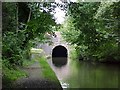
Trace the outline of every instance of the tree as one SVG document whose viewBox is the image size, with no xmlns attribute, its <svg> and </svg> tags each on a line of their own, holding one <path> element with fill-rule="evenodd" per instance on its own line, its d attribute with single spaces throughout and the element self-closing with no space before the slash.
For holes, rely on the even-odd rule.
<svg viewBox="0 0 120 90">
<path fill-rule="evenodd" d="M 115 53 L 119 53 L 118 48 L 119 50 L 118 43 L 118 37 L 119 39 L 118 30 L 119 32 L 118 28 L 116 31 L 116 27 L 118 27 L 119 16 L 118 14 L 119 6 L 119 2 L 114 3 L 94 2 L 86 2 L 82 3 L 82 2 L 80 3 L 70 3 L 68 9 L 68 17 L 67 21 L 63 25 L 63 35 L 66 40 L 67 41 L 73 45 L 75 45 L 79 56 L 81 56 L 85 59 L 89 60 L 106 61 L 110 61 L 114 62 L 119 61 L 119 55 Z M 114 18 L 117 17 L 116 19 Z M 69 36 L 72 35 L 74 36 Z"/>
<path fill-rule="evenodd" d="M 2 6 L 3 8 L 3 28 L 3 32 L 2 36 L 3 38 L 2 55 L 2 59 L 8 62 L 12 65 L 22 65 L 23 60 L 30 57 L 30 50 L 35 44 L 34 39 L 35 41 L 37 37 L 41 43 L 44 41 L 45 41 L 45 36 L 44 36 L 46 32 L 53 32 L 53 27 L 57 26 L 56 25 L 55 21 L 49 11 L 45 11 L 47 7 L 48 8 L 51 6 L 45 5 L 47 6 L 39 5 L 42 3 L 28 3 L 24 2 L 8 3 L 4 2 Z M 43 4 L 45 4 L 44 2 Z"/>
</svg>

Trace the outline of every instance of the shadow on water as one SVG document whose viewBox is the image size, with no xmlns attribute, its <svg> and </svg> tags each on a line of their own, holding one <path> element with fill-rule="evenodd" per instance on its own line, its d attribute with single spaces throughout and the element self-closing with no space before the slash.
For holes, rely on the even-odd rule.
<svg viewBox="0 0 120 90">
<path fill-rule="evenodd" d="M 58 61 L 55 59 L 53 59 L 49 60 L 49 63 L 56 74 L 61 83 L 62 87 L 65 88 L 118 88 L 120 85 L 119 86 L 120 81 L 119 83 L 120 77 L 119 79 L 120 71 L 119 66 L 115 65 L 111 65 L 107 64 L 108 65 L 101 63 L 85 62 L 83 61 L 73 60 L 69 58 L 68 59 L 66 65 L 63 65 L 60 67 L 55 66 L 55 64 L 53 64 L 53 62 L 59 64 L 63 61 L 64 63 L 64 59 L 58 59 Z"/>
<path fill-rule="evenodd" d="M 53 57 L 52 59 L 52 63 L 57 67 L 61 67 L 67 64 L 67 57 Z"/>
</svg>

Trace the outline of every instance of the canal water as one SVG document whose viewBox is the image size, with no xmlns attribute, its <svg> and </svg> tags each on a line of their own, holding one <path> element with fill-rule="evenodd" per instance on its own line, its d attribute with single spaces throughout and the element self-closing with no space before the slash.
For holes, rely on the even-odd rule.
<svg viewBox="0 0 120 90">
<path fill-rule="evenodd" d="M 118 88 L 119 80 L 118 76 L 120 75 L 118 66 L 114 65 L 103 64 L 99 64 L 87 62 L 83 62 L 81 61 L 68 59 L 68 61 L 66 65 L 60 66 L 59 67 L 55 66 L 52 62 L 52 59 L 49 59 L 48 62 L 49 64 L 56 74 L 63 88 Z"/>
<path fill-rule="evenodd" d="M 53 43 L 53 45 L 50 45 L 44 44 L 42 49 L 47 53 L 47 55 L 53 56 L 51 55 L 52 49 L 59 45 L 63 45 L 68 51 L 68 58 L 67 62 L 68 63 L 64 62 L 64 59 L 52 60 L 52 58 L 48 59 L 48 62 L 51 67 L 56 74 L 63 88 L 118 88 L 120 79 L 117 77 L 120 76 L 120 70 L 118 66 L 119 65 L 115 65 L 99 64 L 87 62 L 80 62 L 80 61 L 76 59 L 74 60 L 69 58 L 69 53 L 73 48 L 68 45 L 62 38 L 60 32 L 58 31 L 59 32 L 55 32 L 57 36 L 52 38 L 51 39 Z M 62 64 L 56 66 L 54 62 L 57 61 L 57 63 L 61 63 L 59 62 L 62 61 Z M 60 52 L 60 50 L 56 51 L 59 52 Z"/>
</svg>

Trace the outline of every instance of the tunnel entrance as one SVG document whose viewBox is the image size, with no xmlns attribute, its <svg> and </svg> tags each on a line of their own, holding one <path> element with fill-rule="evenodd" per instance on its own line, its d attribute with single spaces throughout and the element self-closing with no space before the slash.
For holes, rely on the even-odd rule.
<svg viewBox="0 0 120 90">
<path fill-rule="evenodd" d="M 53 49 L 52 53 L 52 57 L 67 57 L 67 50 L 64 46 L 58 45 L 60 46 L 57 46 Z"/>
<path fill-rule="evenodd" d="M 64 46 L 60 45 L 59 45 L 55 47 L 52 52 L 52 63 L 56 66 L 62 66 L 67 64 L 67 56 L 68 58 L 67 50 Z"/>
</svg>

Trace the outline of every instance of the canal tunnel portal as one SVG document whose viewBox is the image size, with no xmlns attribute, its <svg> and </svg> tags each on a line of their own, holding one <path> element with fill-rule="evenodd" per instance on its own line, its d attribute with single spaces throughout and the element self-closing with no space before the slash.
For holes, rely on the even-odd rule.
<svg viewBox="0 0 120 90">
<path fill-rule="evenodd" d="M 67 49 L 63 46 L 61 45 L 59 45 L 55 47 L 52 52 L 52 57 L 67 57 Z"/>
<path fill-rule="evenodd" d="M 64 46 L 60 45 L 56 46 L 52 51 L 52 63 L 56 66 L 62 66 L 67 64 L 67 60 L 68 54 L 67 50 Z"/>
</svg>

